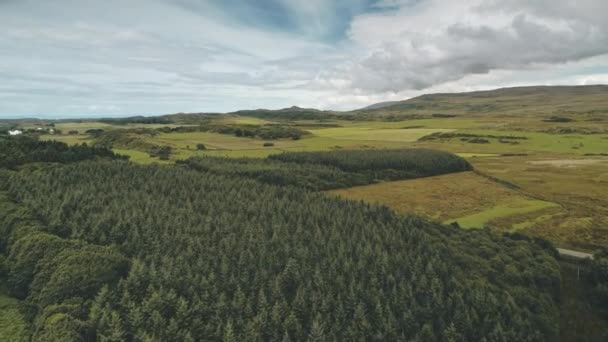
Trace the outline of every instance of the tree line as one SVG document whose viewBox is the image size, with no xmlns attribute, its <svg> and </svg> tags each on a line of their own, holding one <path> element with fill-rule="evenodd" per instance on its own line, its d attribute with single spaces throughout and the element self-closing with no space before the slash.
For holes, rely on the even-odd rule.
<svg viewBox="0 0 608 342">
<path fill-rule="evenodd" d="M 305 164 L 317 164 L 336 167 L 347 172 L 382 172 L 391 170 L 408 173 L 412 178 L 438 175 L 447 173 L 472 170 L 472 166 L 463 158 L 448 152 L 426 149 L 385 149 L 381 150 L 342 150 L 311 152 L 296 152 L 271 155 L 269 159 L 278 161 Z"/>
<path fill-rule="evenodd" d="M 86 144 L 69 146 L 64 143 L 55 141 L 40 141 L 36 137 L 24 136 L 16 136 L 12 137 L 4 136 L 0 136 L 0 168 L 7 168 L 12 169 L 24 164 L 35 162 L 46 162 L 67 163 L 98 158 L 127 159 L 128 157 L 117 155 L 107 148 L 86 146 Z"/>
<path fill-rule="evenodd" d="M 193 157 L 177 163 L 199 171 L 208 172 L 216 174 L 254 179 L 264 183 L 283 186 L 290 185 L 318 191 L 370 184 L 379 181 L 408 179 L 471 170 L 470 164 L 462 158 L 449 153 L 432 150 L 388 150 L 366 151 L 343 150 L 339 152 L 322 152 L 288 153 L 270 156 L 266 159 L 245 158 Z"/>
</svg>

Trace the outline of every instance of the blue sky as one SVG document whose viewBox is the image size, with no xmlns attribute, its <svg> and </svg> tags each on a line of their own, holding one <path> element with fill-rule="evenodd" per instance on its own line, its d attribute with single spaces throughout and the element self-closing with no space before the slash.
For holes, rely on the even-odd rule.
<svg viewBox="0 0 608 342">
<path fill-rule="evenodd" d="M 180 112 L 224 112 L 248 108 L 279 108 L 294 105 L 324 109 L 347 110 L 382 101 L 400 100 L 425 93 L 479 90 L 505 86 L 545 84 L 587 84 L 608 83 L 608 23 L 604 16 L 608 11 L 608 1 L 600 0 L 457 0 L 451 1 L 431 0 L 106 0 L 0 0 L 0 118 L 19 117 L 88 117 L 162 114 Z"/>
</svg>

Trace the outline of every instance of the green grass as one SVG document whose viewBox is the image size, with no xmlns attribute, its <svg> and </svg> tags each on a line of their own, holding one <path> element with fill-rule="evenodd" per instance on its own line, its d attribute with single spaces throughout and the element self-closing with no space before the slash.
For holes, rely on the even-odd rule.
<svg viewBox="0 0 608 342">
<path fill-rule="evenodd" d="M 328 137 L 336 139 L 356 140 L 365 141 L 378 141 L 401 142 L 414 142 L 420 138 L 427 135 L 438 132 L 450 132 L 454 130 L 450 129 L 428 129 L 424 128 L 420 129 L 391 129 L 387 128 L 383 129 L 378 129 L 366 127 L 365 128 L 357 127 L 343 127 L 339 128 L 329 128 L 310 130 L 312 134 L 322 137 Z"/>
<path fill-rule="evenodd" d="M 223 118 L 222 121 L 229 124 L 233 124 L 254 125 L 260 125 L 258 126 L 269 124 L 273 122 L 253 117 L 235 116 L 230 115 Z"/>
<path fill-rule="evenodd" d="M 519 145 L 512 145 L 500 144 L 496 139 L 492 139 L 492 145 L 502 145 L 511 150 L 562 153 L 580 154 L 589 153 L 608 153 L 608 134 L 554 134 L 534 132 L 505 131 L 493 130 L 466 130 L 462 132 L 483 135 L 506 135 L 523 136 L 529 138 L 526 140 L 519 140 Z"/>
<path fill-rule="evenodd" d="M 539 224 L 550 220 L 557 216 L 559 216 L 555 214 L 544 214 L 546 215 L 541 215 L 529 220 L 528 220 L 512 225 L 511 230 L 512 232 L 531 228 Z"/>
<path fill-rule="evenodd" d="M 77 131 L 81 134 L 91 129 L 108 129 L 114 126 L 104 123 L 100 122 L 94 122 L 71 122 L 59 123 L 55 125 L 55 128 L 61 130 L 65 135 L 70 131 Z"/>
<path fill-rule="evenodd" d="M 491 153 L 478 153 L 464 152 L 460 152 L 458 153 L 454 153 L 461 157 L 466 158 L 486 157 L 496 157 L 500 156 L 499 154 Z"/>
<path fill-rule="evenodd" d="M 92 141 L 90 136 L 88 135 L 43 135 L 39 138 L 42 140 L 53 140 L 63 142 L 69 145 L 81 144 L 84 143 L 91 143 Z"/>
<path fill-rule="evenodd" d="M 18 300 L 6 296 L 0 293 L 0 340 L 2 341 L 13 342 L 28 341 L 28 326 L 25 320 L 25 318 L 22 312 L 22 304 Z"/>
<path fill-rule="evenodd" d="M 478 118 L 469 118 L 458 117 L 454 118 L 443 118 L 423 119 L 392 121 L 338 121 L 332 122 L 344 127 L 361 128 L 388 129 L 417 129 L 421 128 L 428 129 L 463 129 L 482 128 L 495 129 L 503 126 L 504 124 L 494 119 Z M 410 127 L 420 127 L 418 128 L 408 128 Z"/>
<path fill-rule="evenodd" d="M 495 116 L 508 114 L 522 117 L 542 115 L 571 114 L 604 113 L 608 112 L 608 87 L 602 86 L 589 86 L 585 87 L 535 87 L 499 89 L 487 92 L 452 94 L 435 94 L 411 99 L 403 102 L 396 106 L 375 110 L 372 115 L 376 116 L 388 113 L 397 114 L 433 114 L 437 113 L 452 114 Z"/>
<path fill-rule="evenodd" d="M 141 151 L 134 150 L 120 149 L 113 149 L 114 152 L 123 155 L 129 156 L 130 158 L 129 160 L 135 163 L 142 164 L 151 164 L 153 163 L 166 164 L 173 163 L 170 161 L 165 161 L 158 158 L 154 158 L 149 155 L 149 153 Z"/>
<path fill-rule="evenodd" d="M 238 137 L 232 135 L 204 132 L 190 132 L 188 133 L 162 133 L 152 138 L 146 138 L 148 142 L 160 145 L 168 145 L 177 148 L 185 148 L 189 147 L 194 149 L 198 143 L 203 143 L 209 149 L 236 150 L 249 150 L 264 149 L 263 145 L 265 141 L 257 139 Z M 276 148 L 285 148 L 304 147 L 299 141 L 289 140 L 277 140 L 272 141 Z"/>
<path fill-rule="evenodd" d="M 446 221 L 445 223 L 456 222 L 463 228 L 467 229 L 474 228 L 482 228 L 492 220 L 530 213 L 558 206 L 558 204 L 541 200 L 527 199 L 520 200 L 498 205 L 475 214 Z"/>
</svg>

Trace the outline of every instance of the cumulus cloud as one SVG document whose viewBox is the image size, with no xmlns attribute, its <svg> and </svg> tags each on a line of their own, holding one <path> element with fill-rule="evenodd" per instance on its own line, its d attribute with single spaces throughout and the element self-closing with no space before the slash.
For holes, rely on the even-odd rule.
<svg viewBox="0 0 608 342">
<path fill-rule="evenodd" d="M 327 109 L 351 109 L 378 101 L 397 100 L 427 92 L 475 90 L 506 85 L 604 82 L 608 55 L 608 0 L 455 0 L 451 1 L 427 0 L 264 0 L 244 4 L 238 0 L 108 0 L 0 1 L 0 49 L 3 53 L 0 68 L 0 115 L 54 113 L 80 115 L 167 113 L 181 111 L 226 111 L 255 107 L 311 106 Z"/>
<path fill-rule="evenodd" d="M 401 5 L 399 12 L 388 14 L 384 13 L 362 16 L 354 20 L 349 37 L 362 53 L 334 68 L 323 73 L 320 84 L 339 84 L 345 92 L 381 93 L 425 89 L 443 83 L 461 79 L 467 75 L 482 74 L 495 70 L 524 70 L 548 64 L 556 64 L 579 60 L 608 53 L 608 22 L 603 17 L 608 11 L 608 2 L 587 0 L 574 2 L 568 0 L 534 1 L 461 0 L 451 1 L 428 0 L 414 4 Z"/>
</svg>

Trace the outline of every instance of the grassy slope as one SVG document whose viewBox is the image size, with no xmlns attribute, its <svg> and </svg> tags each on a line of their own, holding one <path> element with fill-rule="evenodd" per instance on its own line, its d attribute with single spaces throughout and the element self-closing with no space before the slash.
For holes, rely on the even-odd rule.
<svg viewBox="0 0 608 342">
<path fill-rule="evenodd" d="M 576 87 L 530 87 L 506 88 L 488 91 L 454 94 L 439 94 L 425 95 L 401 102 L 392 106 L 369 111 L 373 113 L 399 113 L 432 114 L 436 113 L 459 114 L 516 114 L 521 116 L 536 115 L 570 114 L 591 114 L 595 113 L 602 114 L 608 113 L 608 86 L 580 86 Z"/>
</svg>

